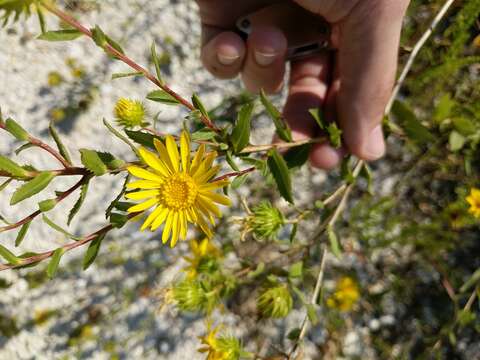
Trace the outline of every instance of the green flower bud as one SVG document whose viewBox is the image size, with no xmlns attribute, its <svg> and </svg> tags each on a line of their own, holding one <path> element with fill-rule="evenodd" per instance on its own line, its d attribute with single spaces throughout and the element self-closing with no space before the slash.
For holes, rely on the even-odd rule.
<svg viewBox="0 0 480 360">
<path fill-rule="evenodd" d="M 266 289 L 258 298 L 257 301 L 257 308 L 261 313 L 264 317 L 277 318 L 281 318 L 286 317 L 291 310 L 293 305 L 293 300 L 289 291 L 286 285 L 280 285 Z"/>
<path fill-rule="evenodd" d="M 145 108 L 142 102 L 134 100 L 124 98 L 120 98 L 117 102 L 114 111 L 118 124 L 126 128 L 130 128 L 143 125 L 146 113 Z"/>
<path fill-rule="evenodd" d="M 280 228 L 284 225 L 285 221 L 283 214 L 268 201 L 263 201 L 253 209 L 253 213 L 249 220 L 249 225 L 252 229 L 254 234 L 258 239 L 265 240 L 271 240 L 275 239 Z"/>
<path fill-rule="evenodd" d="M 239 360 L 243 352 L 242 347 L 240 342 L 237 338 L 230 336 L 221 336 L 216 340 L 217 352 L 222 355 L 222 359 L 229 360 Z"/>
<path fill-rule="evenodd" d="M 173 287 L 173 297 L 180 309 L 184 311 L 199 312 L 197 311 L 206 312 L 210 312 L 218 302 L 218 295 L 216 291 L 211 289 L 213 287 L 206 281 L 202 281 L 187 279 L 177 284 Z"/>
</svg>

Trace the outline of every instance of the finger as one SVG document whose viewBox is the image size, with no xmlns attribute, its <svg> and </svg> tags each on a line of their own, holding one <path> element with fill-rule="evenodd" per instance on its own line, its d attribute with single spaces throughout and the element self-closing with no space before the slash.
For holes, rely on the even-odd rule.
<svg viewBox="0 0 480 360">
<path fill-rule="evenodd" d="M 280 30 L 270 27 L 258 27 L 253 29 L 247 41 L 247 54 L 243 71 L 242 72 L 242 78 L 247 89 L 252 92 L 257 92 L 262 89 L 269 93 L 277 92 L 281 89 L 283 82 L 285 71 L 285 60 L 287 49 L 287 40 Z"/>
<path fill-rule="evenodd" d="M 202 47 L 201 58 L 205 68 L 215 76 L 222 79 L 232 78 L 238 75 L 242 67 L 246 51 L 245 43 L 236 33 L 228 31 L 222 31 L 210 26 L 204 25 L 203 28 L 203 36 L 206 38 L 211 39 Z"/>
</svg>

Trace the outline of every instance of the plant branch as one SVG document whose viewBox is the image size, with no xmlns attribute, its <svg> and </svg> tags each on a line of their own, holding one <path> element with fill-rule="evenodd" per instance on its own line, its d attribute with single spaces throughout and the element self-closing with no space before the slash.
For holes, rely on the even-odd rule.
<svg viewBox="0 0 480 360">
<path fill-rule="evenodd" d="M 226 179 L 233 177 L 237 177 L 254 171 L 257 168 L 253 167 L 251 167 L 244 170 L 236 172 L 228 173 L 212 180 L 213 181 L 218 181 Z"/>
</svg>

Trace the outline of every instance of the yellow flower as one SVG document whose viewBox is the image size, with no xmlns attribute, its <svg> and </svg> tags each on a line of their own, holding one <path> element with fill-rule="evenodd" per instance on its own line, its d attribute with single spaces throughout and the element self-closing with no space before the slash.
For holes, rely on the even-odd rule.
<svg viewBox="0 0 480 360">
<path fill-rule="evenodd" d="M 172 136 L 167 135 L 165 143 L 154 138 L 154 144 L 158 155 L 151 152 L 142 147 L 139 148 L 139 155 L 148 166 L 148 170 L 137 166 L 127 167 L 130 174 L 141 179 L 128 184 L 128 189 L 142 189 L 139 191 L 131 192 L 125 195 L 128 199 L 145 201 L 127 209 L 131 213 L 142 212 L 155 206 L 140 229 L 144 230 L 148 228 L 153 232 L 165 223 L 162 236 L 163 243 L 167 242 L 171 236 L 171 247 L 175 246 L 179 238 L 186 239 L 188 223 L 197 224 L 209 239 L 213 234 L 209 226 L 208 221 L 213 225 L 216 217 L 221 217 L 221 213 L 216 203 L 227 206 L 231 205 L 230 200 L 225 196 L 215 193 L 214 190 L 224 187 L 228 184 L 228 180 L 211 181 L 220 170 L 220 166 L 212 166 L 217 154 L 214 152 L 206 153 L 205 144 L 201 145 L 192 160 L 190 156 L 190 141 L 187 133 L 183 131 L 180 138 L 180 153 Z"/>
<path fill-rule="evenodd" d="M 358 287 L 352 278 L 348 277 L 343 277 L 337 282 L 336 289 L 334 293 L 326 302 L 328 307 L 337 309 L 341 311 L 346 312 L 352 310 L 355 304 L 358 300 L 360 296 Z"/>
<path fill-rule="evenodd" d="M 469 212 L 476 218 L 480 218 L 480 189 L 475 188 L 471 188 L 471 190 L 470 195 L 466 197 L 466 201 L 470 204 Z"/>
<path fill-rule="evenodd" d="M 197 350 L 201 353 L 207 353 L 206 360 L 234 360 L 239 359 L 240 355 L 242 351 L 240 342 L 236 338 L 232 337 L 217 337 L 217 332 L 221 329 L 221 325 L 211 330 L 211 324 L 208 324 L 208 334 L 205 336 L 199 338 L 203 346 Z"/>
<path fill-rule="evenodd" d="M 187 272 L 187 277 L 191 279 L 195 277 L 198 273 L 198 269 L 201 263 L 207 258 L 217 258 L 221 256 L 221 251 L 207 238 L 199 241 L 197 240 L 192 240 L 190 243 L 191 256 L 184 256 L 184 258 L 189 264 L 189 266 L 183 269 Z"/>
<path fill-rule="evenodd" d="M 120 98 L 117 102 L 114 111 L 118 124 L 127 128 L 138 126 L 140 126 L 143 124 L 145 116 L 145 108 L 142 102 L 134 100 L 124 98 Z"/>
</svg>

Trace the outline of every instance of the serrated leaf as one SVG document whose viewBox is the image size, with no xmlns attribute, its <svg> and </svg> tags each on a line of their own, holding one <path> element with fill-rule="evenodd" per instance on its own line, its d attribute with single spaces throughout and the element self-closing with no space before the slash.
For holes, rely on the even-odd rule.
<svg viewBox="0 0 480 360">
<path fill-rule="evenodd" d="M 23 178 L 28 177 L 28 171 L 24 169 L 14 162 L 8 158 L 2 155 L 0 155 L 0 170 L 2 170 L 6 172 L 15 177 L 18 177 Z"/>
<path fill-rule="evenodd" d="M 65 248 L 59 248 L 54 251 L 54 252 L 50 261 L 47 268 L 47 276 L 51 279 L 54 277 L 57 271 L 61 258 L 65 252 Z"/>
<path fill-rule="evenodd" d="M 47 171 L 41 173 L 31 180 L 27 182 L 18 188 L 14 193 L 11 199 L 10 205 L 14 205 L 38 193 L 44 189 L 48 186 L 55 176 L 55 174 Z"/>
<path fill-rule="evenodd" d="M 122 160 L 114 157 L 111 153 L 105 152 L 97 152 L 97 154 L 100 159 L 107 168 L 107 169 L 112 170 L 116 170 L 123 166 L 126 163 Z"/>
<path fill-rule="evenodd" d="M 291 265 L 289 269 L 289 278 L 299 278 L 303 276 L 303 261 L 299 261 Z"/>
<path fill-rule="evenodd" d="M 292 192 L 292 186 L 290 174 L 288 167 L 284 159 L 278 152 L 275 148 L 269 152 L 269 157 L 267 163 L 270 170 L 277 185 L 279 191 L 281 195 L 284 199 L 292 204 L 294 203 Z"/>
<path fill-rule="evenodd" d="M 95 260 L 99 252 L 101 244 L 105 236 L 103 233 L 102 235 L 100 235 L 95 239 L 91 242 L 83 259 L 83 270 L 87 270 Z"/>
<path fill-rule="evenodd" d="M 208 118 L 209 116 L 207 111 L 205 107 L 199 98 L 196 94 L 193 94 L 192 97 L 192 103 L 195 108 L 200 111 L 202 115 Z"/>
<path fill-rule="evenodd" d="M 253 103 L 246 103 L 240 110 L 238 114 L 237 121 L 232 131 L 231 138 L 232 145 L 235 153 L 239 153 L 242 150 L 249 144 L 251 128 L 251 120 L 253 109 L 254 108 Z"/>
<path fill-rule="evenodd" d="M 449 138 L 449 142 L 450 150 L 454 152 L 461 150 L 465 144 L 467 139 L 461 134 L 454 130 L 450 133 Z"/>
<path fill-rule="evenodd" d="M 163 78 L 161 73 L 161 69 L 159 59 L 156 51 L 155 42 L 152 42 L 151 51 L 151 57 L 155 67 L 157 78 L 161 84 L 164 84 Z"/>
<path fill-rule="evenodd" d="M 155 149 L 154 142 L 155 137 L 157 139 L 162 140 L 161 138 L 152 134 L 140 131 L 136 131 L 126 129 L 124 130 L 129 139 L 133 140 L 136 143 L 152 149 Z"/>
<path fill-rule="evenodd" d="M 107 220 L 110 216 L 112 211 L 115 207 L 118 202 L 122 199 L 124 195 L 126 190 L 126 186 L 130 180 L 130 175 L 127 175 L 123 184 L 122 188 L 120 192 L 117 196 L 110 204 L 107 208 L 105 214 Z"/>
<path fill-rule="evenodd" d="M 97 151 L 85 149 L 80 149 L 81 157 L 81 161 L 84 166 L 90 171 L 97 176 L 102 176 L 108 171 L 107 167 L 101 159 Z"/>
<path fill-rule="evenodd" d="M 53 229 L 76 241 L 78 241 L 81 239 L 80 238 L 75 236 L 60 226 L 56 224 L 45 215 L 43 215 L 42 218 L 45 223 Z"/>
<path fill-rule="evenodd" d="M 0 244 L 0 256 L 6 260 L 8 264 L 15 265 L 17 265 L 21 263 L 21 260 L 15 255 L 7 249 L 7 248 Z"/>
<path fill-rule="evenodd" d="M 178 100 L 176 99 L 171 95 L 165 91 L 163 90 L 156 90 L 147 94 L 147 99 L 153 101 L 168 105 L 176 105 L 180 104 Z"/>
<path fill-rule="evenodd" d="M 15 242 L 15 247 L 18 247 L 24 239 L 28 231 L 31 221 L 27 222 L 28 223 L 23 224 L 18 233 Z"/>
<path fill-rule="evenodd" d="M 421 123 L 411 109 L 404 103 L 399 101 L 395 101 L 392 107 L 392 112 L 395 116 L 399 124 L 409 139 L 420 144 L 426 143 L 434 140 L 433 136 L 430 132 L 428 128 L 421 124 Z"/>
<path fill-rule="evenodd" d="M 57 148 L 62 156 L 67 162 L 67 163 L 71 165 L 72 161 L 68 150 L 61 140 L 61 139 L 53 124 L 53 122 L 50 122 L 49 127 L 49 133 L 52 138 L 56 144 Z"/>
<path fill-rule="evenodd" d="M 290 128 L 286 123 L 282 115 L 274 105 L 270 101 L 267 97 L 263 89 L 260 93 L 260 99 L 267 112 L 273 121 L 276 129 L 276 132 L 280 139 L 287 142 L 291 142 L 293 141 Z"/>
<path fill-rule="evenodd" d="M 337 124 L 335 123 L 330 123 L 326 128 L 327 133 L 329 140 L 331 144 L 334 148 L 340 148 L 342 143 L 342 130 L 338 128 Z"/>
<path fill-rule="evenodd" d="M 342 254 L 338 240 L 337 236 L 332 227 L 328 225 L 327 230 L 327 236 L 329 240 L 332 253 L 338 258 L 341 258 Z"/>
<path fill-rule="evenodd" d="M 40 35 L 36 39 L 54 42 L 61 41 L 69 41 L 74 40 L 78 38 L 84 34 L 78 30 L 74 29 L 61 29 L 63 30 L 48 31 L 44 32 Z"/>
<path fill-rule="evenodd" d="M 113 80 L 121 78 L 139 76 L 144 76 L 144 74 L 142 72 L 138 71 L 136 72 L 118 73 L 113 73 L 111 79 Z"/>
<path fill-rule="evenodd" d="M 5 121 L 5 130 L 7 131 L 17 139 L 21 141 L 27 141 L 29 140 L 29 136 L 28 132 L 15 121 L 13 119 L 9 118 Z"/>
<path fill-rule="evenodd" d="M 68 216 L 67 225 L 70 225 L 71 222 L 80 209 L 84 202 L 88 191 L 89 183 L 90 179 L 88 181 L 83 184 L 82 184 L 79 198 L 77 200 L 70 211 Z"/>
<path fill-rule="evenodd" d="M 286 162 L 289 169 L 294 169 L 299 168 L 307 162 L 309 158 L 311 148 L 311 144 L 306 144 L 294 148 L 289 150 L 284 156 Z"/>
</svg>

